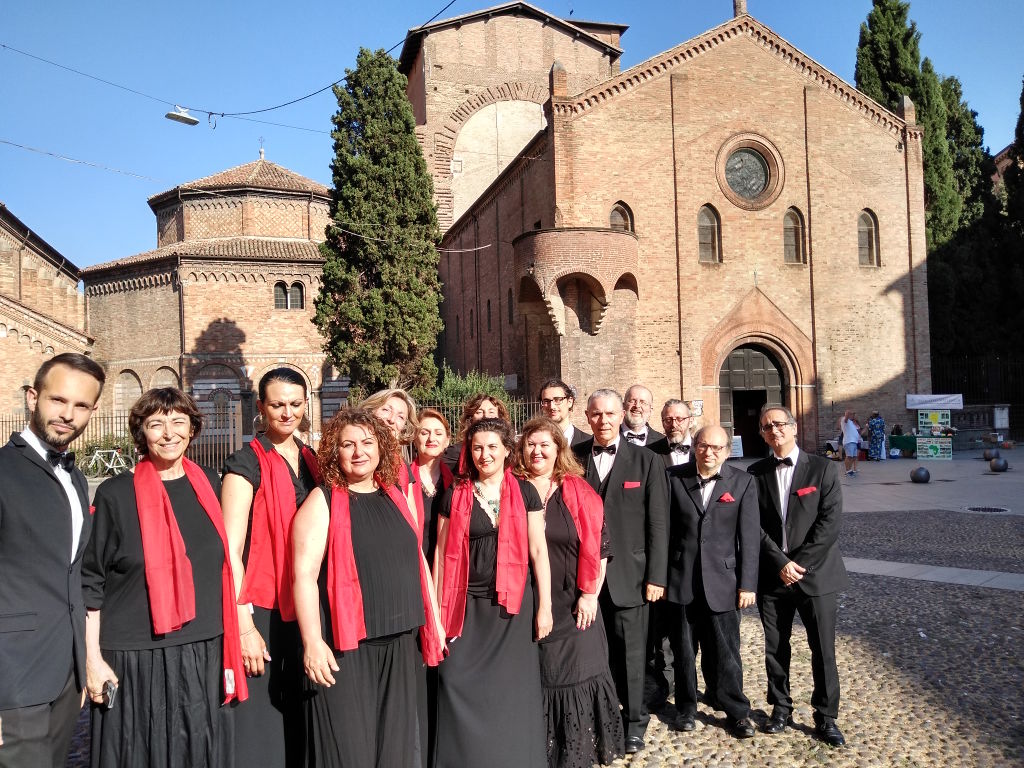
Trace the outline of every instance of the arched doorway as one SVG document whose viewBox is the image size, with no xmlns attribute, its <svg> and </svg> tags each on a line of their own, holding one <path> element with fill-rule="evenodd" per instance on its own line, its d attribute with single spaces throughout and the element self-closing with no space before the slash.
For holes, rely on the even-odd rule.
<svg viewBox="0 0 1024 768">
<path fill-rule="evenodd" d="M 759 457 L 767 454 L 767 447 L 759 433 L 759 412 L 765 404 L 786 405 L 784 392 L 786 388 L 782 366 L 773 354 L 766 348 L 754 344 L 737 347 L 724 359 L 719 375 L 720 421 L 723 428 L 742 439 L 744 457 Z"/>
</svg>

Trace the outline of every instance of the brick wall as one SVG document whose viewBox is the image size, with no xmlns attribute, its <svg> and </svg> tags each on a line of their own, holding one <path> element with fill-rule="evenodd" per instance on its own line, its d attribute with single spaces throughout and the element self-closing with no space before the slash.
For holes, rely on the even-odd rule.
<svg viewBox="0 0 1024 768">
<path fill-rule="evenodd" d="M 241 236 L 309 239 L 318 242 L 324 240 L 324 229 L 329 219 L 329 204 L 322 199 L 290 195 L 248 194 L 221 194 L 216 196 L 173 203 L 156 211 L 158 243 L 160 247 L 182 241 Z"/>
<path fill-rule="evenodd" d="M 70 327 L 83 330 L 85 317 L 83 296 L 77 290 L 77 279 L 34 250 L 31 243 L 19 240 L 4 228 L 0 228 L 0 295 L 7 296 Z"/>
</svg>

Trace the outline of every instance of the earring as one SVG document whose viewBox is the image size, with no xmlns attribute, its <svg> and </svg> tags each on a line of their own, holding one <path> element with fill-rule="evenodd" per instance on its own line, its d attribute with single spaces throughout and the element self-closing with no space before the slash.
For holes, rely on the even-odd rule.
<svg viewBox="0 0 1024 768">
<path fill-rule="evenodd" d="M 254 432 L 262 433 L 266 433 L 266 427 L 265 420 L 262 413 L 257 413 L 253 419 L 253 424 Z"/>
</svg>

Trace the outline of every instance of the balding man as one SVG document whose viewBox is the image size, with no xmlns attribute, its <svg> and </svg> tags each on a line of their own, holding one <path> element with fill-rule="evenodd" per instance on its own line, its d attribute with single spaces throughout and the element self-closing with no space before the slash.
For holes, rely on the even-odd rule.
<svg viewBox="0 0 1024 768">
<path fill-rule="evenodd" d="M 634 384 L 626 392 L 624 399 L 624 415 L 621 430 L 626 440 L 636 446 L 649 446 L 666 436 L 651 428 L 648 422 L 652 412 L 653 402 L 653 393 L 646 387 L 639 384 Z"/>
<path fill-rule="evenodd" d="M 675 681 L 675 701 L 679 716 L 676 726 L 685 731 L 694 730 L 697 709 L 696 650 L 700 644 L 707 702 L 726 713 L 728 730 L 737 738 L 751 738 L 754 734 L 749 701 L 744 694 L 740 645 L 740 609 L 754 606 L 758 574 L 760 539 L 760 520 L 756 485 L 748 474 L 726 465 L 731 443 L 727 433 L 719 426 L 705 426 L 694 437 L 696 461 L 668 469 L 670 497 L 669 567 L 667 598 L 671 606 L 678 608 L 670 630 Z"/>
<path fill-rule="evenodd" d="M 661 410 L 661 418 L 662 424 L 666 431 L 666 435 L 660 439 L 647 444 L 648 448 L 662 457 L 666 467 L 670 467 L 695 461 L 695 454 L 692 448 L 691 430 L 693 423 L 692 414 L 686 403 L 681 400 L 672 398 L 666 401 Z"/>
</svg>

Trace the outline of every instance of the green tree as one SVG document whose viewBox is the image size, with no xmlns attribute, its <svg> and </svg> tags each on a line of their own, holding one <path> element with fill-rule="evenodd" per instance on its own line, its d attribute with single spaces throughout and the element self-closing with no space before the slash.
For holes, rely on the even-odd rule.
<svg viewBox="0 0 1024 768">
<path fill-rule="evenodd" d="M 442 366 L 440 382 L 434 386 L 415 388 L 411 393 L 418 403 L 446 404 L 453 403 L 462 404 L 478 393 L 483 393 L 500 400 L 508 405 L 510 401 L 504 386 L 504 378 L 500 376 L 493 376 L 476 370 L 460 375 L 443 362 Z"/>
<path fill-rule="evenodd" d="M 983 145 L 983 128 L 977 123 L 977 112 L 971 109 L 963 97 L 962 86 L 958 78 L 950 76 L 942 78 L 941 87 L 947 115 L 946 122 L 947 139 L 953 166 L 954 183 L 961 201 L 960 218 L 957 229 L 968 227 L 980 220 L 987 210 L 997 204 L 992 191 L 991 179 L 995 169 L 991 155 Z"/>
<path fill-rule="evenodd" d="M 334 364 L 348 373 L 352 381 L 372 391 L 383 386 L 432 386 L 437 374 L 433 354 L 442 324 L 439 313 L 440 290 L 436 244 L 439 237 L 431 180 L 414 130 L 415 120 L 406 93 L 406 81 L 387 52 L 360 49 L 355 70 L 347 70 L 344 85 L 334 86 L 339 111 L 332 117 L 334 146 L 332 205 L 333 220 L 322 248 L 325 260 L 322 289 L 316 301 L 314 322 L 325 339 L 324 350 Z"/>
<path fill-rule="evenodd" d="M 1010 163 L 1003 177 L 1006 194 L 1006 211 L 1009 225 L 1018 236 L 1024 239 L 1024 80 L 1022 80 L 1022 88 L 1020 96 L 1020 110 L 1015 130 L 1013 144 L 1010 151 Z"/>
<path fill-rule="evenodd" d="M 960 199 L 955 186 L 952 162 L 947 141 L 945 104 L 939 79 L 928 59 L 920 60 L 920 36 L 915 23 L 909 20 L 909 3 L 898 0 L 873 0 L 873 6 L 861 28 L 857 52 L 855 76 L 857 88 L 890 109 L 896 111 L 903 95 L 909 95 L 916 107 L 917 121 L 924 131 L 923 155 L 927 243 L 929 251 L 952 238 L 960 219 Z"/>
</svg>

